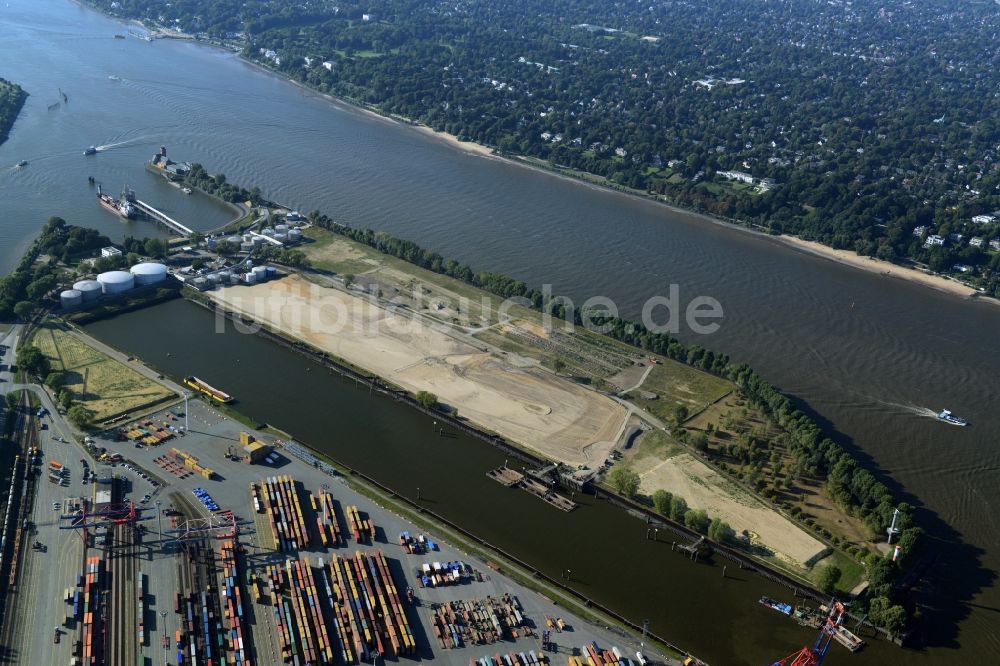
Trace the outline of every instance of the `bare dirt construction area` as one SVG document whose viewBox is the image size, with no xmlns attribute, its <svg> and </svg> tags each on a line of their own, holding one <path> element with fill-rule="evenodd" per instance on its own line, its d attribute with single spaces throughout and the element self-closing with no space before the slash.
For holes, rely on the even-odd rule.
<svg viewBox="0 0 1000 666">
<path fill-rule="evenodd" d="M 465 336 L 402 308 L 391 309 L 337 289 L 319 287 L 295 275 L 252 287 L 233 287 L 209 293 L 212 298 L 223 306 L 304 341 L 413 392 L 430 391 L 465 418 L 545 456 L 572 465 L 599 463 L 607 457 L 628 414 L 625 408 L 607 397 L 536 368 L 515 367 L 476 346 Z"/>
<path fill-rule="evenodd" d="M 756 542 L 761 542 L 774 551 L 776 558 L 799 569 L 826 546 L 804 531 L 796 524 L 780 515 L 749 492 L 718 473 L 678 446 L 654 439 L 643 442 L 652 435 L 660 435 L 656 430 L 639 437 L 635 453 L 627 457 L 627 462 L 641 477 L 640 494 L 651 495 L 657 490 L 662 489 L 683 497 L 691 508 L 705 510 L 710 517 L 717 517 L 726 522 L 739 534 L 746 530 Z"/>
</svg>

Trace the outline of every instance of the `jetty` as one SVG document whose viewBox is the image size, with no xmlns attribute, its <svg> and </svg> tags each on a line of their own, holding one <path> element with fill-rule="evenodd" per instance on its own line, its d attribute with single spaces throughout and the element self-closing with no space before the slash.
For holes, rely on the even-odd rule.
<svg viewBox="0 0 1000 666">
<path fill-rule="evenodd" d="M 141 212 L 179 234 L 183 236 L 189 236 L 193 234 L 193 230 L 171 218 L 151 205 L 135 198 L 132 202 Z"/>
<path fill-rule="evenodd" d="M 512 487 L 518 485 L 524 479 L 524 475 L 516 471 L 506 467 L 502 467 L 488 471 L 486 475 L 507 487 Z"/>
<path fill-rule="evenodd" d="M 577 504 L 553 491 L 545 483 L 504 466 L 486 472 L 487 476 L 507 487 L 519 487 L 540 498 L 557 508 L 564 511 L 569 512 L 577 508 Z"/>
<path fill-rule="evenodd" d="M 705 536 L 700 536 L 699 538 L 690 544 L 677 544 L 676 549 L 687 553 L 691 555 L 692 559 L 696 559 L 700 551 L 705 546 Z"/>
<path fill-rule="evenodd" d="M 521 482 L 521 487 L 531 493 L 539 497 L 553 506 L 567 512 L 571 511 L 577 507 L 577 504 L 563 497 L 552 491 L 544 484 L 532 478 L 526 478 Z"/>
</svg>

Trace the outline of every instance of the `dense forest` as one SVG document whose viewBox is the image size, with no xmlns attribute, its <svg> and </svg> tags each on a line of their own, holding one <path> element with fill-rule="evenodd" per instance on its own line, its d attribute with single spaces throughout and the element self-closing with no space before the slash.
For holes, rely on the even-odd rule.
<svg viewBox="0 0 1000 666">
<path fill-rule="evenodd" d="M 27 93 L 19 86 L 0 77 L 0 145 L 8 138 L 9 132 L 15 121 L 27 97 Z"/>
<path fill-rule="evenodd" d="M 1000 27 L 1000 7 L 995 3 L 955 3 L 944 0 L 889 5 L 871 0 L 779 0 L 771 2 L 683 0 L 668 2 L 406 0 L 337 1 L 203 0 L 90 0 L 103 10 L 230 42 L 246 56 L 320 90 L 493 147 L 503 154 L 524 156 L 603 176 L 611 183 L 777 233 L 785 232 L 888 260 L 921 262 L 936 271 L 958 273 L 1000 296 L 1000 215 L 989 218 L 1000 206 L 1000 52 L 994 47 Z"/>
</svg>

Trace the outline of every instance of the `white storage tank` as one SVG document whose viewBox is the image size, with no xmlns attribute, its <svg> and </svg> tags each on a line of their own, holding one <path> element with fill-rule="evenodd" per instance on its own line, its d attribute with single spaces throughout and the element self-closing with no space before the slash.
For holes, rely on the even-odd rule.
<svg viewBox="0 0 1000 666">
<path fill-rule="evenodd" d="M 286 232 L 289 230 L 289 226 L 286 224 L 279 224 L 275 225 L 275 231 L 278 232 Z"/>
<path fill-rule="evenodd" d="M 264 266 L 257 266 L 252 269 L 252 273 L 254 274 L 255 278 L 255 282 L 263 282 L 267 280 L 267 268 Z"/>
<path fill-rule="evenodd" d="M 282 243 L 284 243 L 288 241 L 288 234 L 279 232 L 275 234 L 274 239 Z"/>
<path fill-rule="evenodd" d="M 297 229 L 291 229 L 288 233 L 288 237 L 290 242 L 301 242 L 303 234 L 301 230 Z"/>
<path fill-rule="evenodd" d="M 61 291 L 60 298 L 61 305 L 63 309 L 71 309 L 82 304 L 83 300 L 83 295 L 79 290 L 73 289 Z"/>
<path fill-rule="evenodd" d="M 266 236 L 273 237 L 275 233 L 276 233 L 274 228 L 269 227 L 264 229 L 262 233 Z"/>
<path fill-rule="evenodd" d="M 98 298 L 103 292 L 103 288 L 100 282 L 88 279 L 76 282 L 73 286 L 73 290 L 79 291 L 82 295 L 82 298 L 84 302 L 92 301 Z"/>
<path fill-rule="evenodd" d="M 238 235 L 234 235 L 224 239 L 227 241 L 237 246 L 239 246 L 243 241 L 242 237 Z"/>
<path fill-rule="evenodd" d="M 133 276 L 136 286 L 140 286 L 159 283 L 165 281 L 168 273 L 167 267 L 163 264 L 157 263 L 148 262 L 135 265 L 129 270 Z"/>
<path fill-rule="evenodd" d="M 252 242 L 254 246 L 260 246 L 264 244 L 266 242 L 264 238 L 260 236 L 254 236 Z"/>
<path fill-rule="evenodd" d="M 133 288 L 135 281 L 133 276 L 130 272 L 122 271 L 108 271 L 97 276 L 97 280 L 102 286 L 104 294 L 116 294 L 125 292 Z"/>
<path fill-rule="evenodd" d="M 249 252 L 253 250 L 254 246 L 253 242 L 245 242 L 240 244 L 240 248 L 242 252 Z"/>
<path fill-rule="evenodd" d="M 257 274 L 252 271 L 249 272 L 244 275 L 244 281 L 248 284 L 255 284 L 257 280 L 256 281 Z"/>
<path fill-rule="evenodd" d="M 204 290 L 208 288 L 209 284 L 208 279 L 201 277 L 199 277 L 194 279 L 192 283 L 194 287 L 200 290 Z"/>
</svg>

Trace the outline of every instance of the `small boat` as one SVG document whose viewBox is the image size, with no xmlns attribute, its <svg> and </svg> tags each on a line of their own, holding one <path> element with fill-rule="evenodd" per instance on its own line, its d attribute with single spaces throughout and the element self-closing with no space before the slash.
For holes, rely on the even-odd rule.
<svg viewBox="0 0 1000 666">
<path fill-rule="evenodd" d="M 966 420 L 956 416 L 949 410 L 946 409 L 937 414 L 937 419 L 949 424 L 963 427 L 969 425 Z"/>
<path fill-rule="evenodd" d="M 82 153 L 86 156 L 94 155 L 98 152 L 96 147 L 94 146 L 90 146 Z"/>
<path fill-rule="evenodd" d="M 22 160 L 18 162 L 16 166 L 19 167 L 23 167 L 28 165 L 28 161 L 26 160 Z"/>
<path fill-rule="evenodd" d="M 114 37 L 116 39 L 124 39 L 126 38 L 125 35 L 121 34 L 115 34 Z"/>
<path fill-rule="evenodd" d="M 183 187 L 181 190 L 184 194 L 189 195 L 192 193 L 192 189 L 187 187 Z"/>
<path fill-rule="evenodd" d="M 119 77 L 116 75 L 109 75 L 108 78 L 109 80 L 116 81 L 120 81 L 120 77 Z"/>
<path fill-rule="evenodd" d="M 787 616 L 791 615 L 793 611 L 793 607 L 789 604 L 776 601 L 767 597 L 761 597 L 758 602 L 764 606 Z"/>
<path fill-rule="evenodd" d="M 865 645 L 865 641 L 854 634 L 846 628 L 842 626 L 837 626 L 833 635 L 833 638 L 842 645 L 846 647 L 852 652 L 857 652 Z"/>
</svg>

